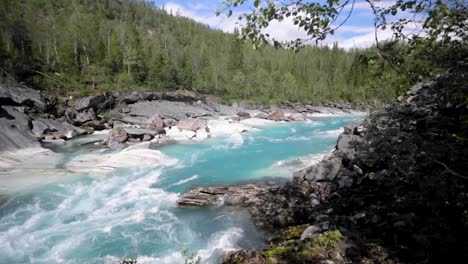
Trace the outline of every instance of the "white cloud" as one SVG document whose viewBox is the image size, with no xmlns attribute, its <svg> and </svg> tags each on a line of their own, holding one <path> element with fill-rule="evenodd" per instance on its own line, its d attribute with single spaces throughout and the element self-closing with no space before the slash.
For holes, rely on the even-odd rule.
<svg viewBox="0 0 468 264">
<path fill-rule="evenodd" d="M 237 25 L 239 13 L 235 14 L 228 18 L 225 16 L 216 16 L 213 10 L 202 4 L 190 4 L 186 7 L 176 3 L 170 2 L 165 4 L 165 10 L 169 12 L 193 19 L 196 21 L 209 25 L 210 27 L 219 29 L 223 31 L 232 33 Z M 319 44 L 324 45 L 331 45 L 336 41 L 340 47 L 347 49 L 356 48 L 364 48 L 369 47 L 375 44 L 375 35 L 373 27 L 347 25 L 345 24 L 338 30 L 334 36 L 330 36 Z M 303 39 L 307 38 L 306 32 L 298 28 L 293 22 L 292 18 L 288 18 L 280 22 L 278 21 L 272 21 L 269 27 L 264 31 L 274 38 L 280 41 L 290 41 L 299 38 Z M 387 30 L 378 32 L 378 37 L 379 41 L 387 40 L 392 38 L 392 32 L 388 28 Z M 357 2 L 355 8 L 361 10 L 369 9 L 368 3 L 364 2 Z M 391 6 L 395 1 L 381 1 L 378 6 Z M 417 29 L 416 27 L 406 29 L 408 33 Z"/>
</svg>

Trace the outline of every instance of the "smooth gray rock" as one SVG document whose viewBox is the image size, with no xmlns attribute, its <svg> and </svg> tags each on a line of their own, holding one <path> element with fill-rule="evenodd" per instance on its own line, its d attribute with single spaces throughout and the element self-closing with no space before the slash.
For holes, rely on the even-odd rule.
<svg viewBox="0 0 468 264">
<path fill-rule="evenodd" d="M 177 125 L 177 121 L 175 119 L 171 118 L 165 118 L 163 121 L 164 127 L 169 127 L 169 128 L 173 126 L 176 126 Z"/>
<path fill-rule="evenodd" d="M 295 177 L 299 177 L 304 178 L 311 181 L 328 180 L 333 180 L 337 175 L 342 165 L 342 161 L 339 158 L 334 157 L 323 161 L 317 164 L 299 171 L 294 174 Z"/>
<path fill-rule="evenodd" d="M 263 119 L 267 119 L 268 117 L 269 116 L 265 113 L 261 112 L 262 113 L 258 113 L 258 114 L 254 116 L 257 118 Z"/>
<path fill-rule="evenodd" d="M 61 133 L 65 137 L 70 139 L 77 136 L 86 134 L 87 132 L 84 130 L 70 124 L 66 122 L 60 122 L 56 120 L 50 119 L 44 119 L 40 118 L 32 121 L 33 127 L 32 131 L 35 136 L 41 138 L 51 132 L 57 132 Z"/>
<path fill-rule="evenodd" d="M 285 116 L 283 111 L 279 110 L 271 114 L 267 117 L 267 119 L 275 121 L 281 121 L 285 120 Z"/>
<path fill-rule="evenodd" d="M 193 105 L 181 102 L 175 101 L 153 101 L 149 102 L 140 102 L 130 105 L 130 112 L 124 115 L 135 117 L 144 117 L 148 119 L 157 114 L 161 116 L 170 116 L 174 117 L 179 120 L 185 119 L 189 116 L 196 117 L 207 116 L 211 116 L 213 113 L 205 109 L 199 105 Z"/>
<path fill-rule="evenodd" d="M 248 112 L 240 111 L 242 112 L 238 112 L 237 115 L 241 120 L 250 118 L 251 116 Z"/>
<path fill-rule="evenodd" d="M 203 130 L 207 130 L 207 121 L 202 119 L 188 119 L 180 121 L 177 125 L 177 128 L 180 130 L 187 130 L 195 132 L 198 130 L 202 129 Z"/>
<path fill-rule="evenodd" d="M 158 133 L 161 133 L 165 131 L 164 128 L 165 127 L 164 124 L 163 119 L 157 114 L 156 114 L 149 119 L 146 126 L 148 129 L 153 130 Z"/>
<path fill-rule="evenodd" d="M 129 136 L 126 131 L 122 128 L 113 128 L 109 133 L 109 135 L 107 141 L 107 145 L 112 149 L 120 149 L 124 147 L 124 143 L 128 140 Z"/>
<path fill-rule="evenodd" d="M 91 108 L 86 111 L 79 113 L 76 116 L 76 121 L 77 121 L 82 124 L 87 122 L 89 121 L 96 120 L 97 118 L 97 116 L 93 108 Z"/>
<path fill-rule="evenodd" d="M 131 137 L 142 137 L 147 134 L 150 135 L 154 136 L 158 134 L 159 132 L 147 129 L 135 128 L 123 128 L 124 131 Z"/>
<path fill-rule="evenodd" d="M 4 117 L 0 118 L 0 152 L 5 151 L 14 151 L 23 148 L 29 148 L 40 147 L 40 143 L 38 141 L 30 131 L 30 120 L 28 116 L 15 110 L 11 107 L 4 106 L 0 108 L 5 115 L 8 115 L 8 118 Z"/>
<path fill-rule="evenodd" d="M 44 110 L 46 105 L 39 91 L 34 90 L 21 84 L 9 82 L 5 83 L 0 83 L 0 105 L 22 105 L 33 106 L 40 109 Z"/>
<path fill-rule="evenodd" d="M 297 114 L 297 113 L 295 114 L 291 114 L 288 118 L 288 120 L 293 121 L 306 121 L 305 115 L 304 117 L 302 114 Z"/>
</svg>

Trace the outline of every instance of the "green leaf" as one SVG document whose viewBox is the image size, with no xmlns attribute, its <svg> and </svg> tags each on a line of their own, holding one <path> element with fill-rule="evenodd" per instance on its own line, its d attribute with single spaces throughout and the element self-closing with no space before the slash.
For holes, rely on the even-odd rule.
<svg viewBox="0 0 468 264">
<path fill-rule="evenodd" d="M 254 5 L 257 9 L 260 5 L 261 1 L 259 0 L 255 0 Z"/>
</svg>

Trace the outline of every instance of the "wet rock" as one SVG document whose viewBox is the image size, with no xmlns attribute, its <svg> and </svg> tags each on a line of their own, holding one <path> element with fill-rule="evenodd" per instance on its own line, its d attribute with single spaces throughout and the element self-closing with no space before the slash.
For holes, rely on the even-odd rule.
<svg viewBox="0 0 468 264">
<path fill-rule="evenodd" d="M 281 121 L 285 120 L 285 116 L 284 112 L 279 110 L 280 111 L 277 111 L 271 114 L 267 117 L 267 119 L 275 121 Z"/>
</svg>

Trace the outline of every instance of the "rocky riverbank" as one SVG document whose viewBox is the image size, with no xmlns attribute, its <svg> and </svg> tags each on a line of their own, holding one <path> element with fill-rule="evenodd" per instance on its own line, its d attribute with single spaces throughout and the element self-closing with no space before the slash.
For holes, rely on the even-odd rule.
<svg viewBox="0 0 468 264">
<path fill-rule="evenodd" d="M 187 92 L 182 93 L 172 92 L 165 93 L 149 92 L 107 93 L 79 98 L 46 98 L 39 92 L 23 85 L 7 80 L 1 80 L 0 87 L 0 160 L 1 168 L 16 166 L 19 158 L 18 151 L 25 149 L 42 149 L 42 144 L 62 144 L 71 139 L 98 131 L 109 130 L 108 135 L 101 143 L 103 147 L 114 149 L 122 149 L 141 142 L 151 142 L 152 146 L 172 144 L 178 141 L 192 140 L 197 141 L 225 134 L 241 133 L 253 129 L 257 126 L 276 122 L 303 121 L 318 114 L 323 115 L 357 113 L 357 110 L 347 109 L 352 106 L 344 103 L 333 105 L 340 108 L 334 108 L 309 104 L 287 104 L 283 107 L 248 104 L 224 104 L 214 97 Z"/>
<path fill-rule="evenodd" d="M 267 237 L 270 247 L 260 252 L 246 249 L 225 254 L 223 263 L 454 263 L 467 257 L 467 247 L 468 223 L 467 219 L 468 191 L 467 187 L 468 149 L 467 105 L 468 83 L 466 65 L 444 76 L 439 77 L 431 82 L 416 85 L 396 102 L 373 114 L 364 121 L 348 125 L 337 141 L 336 149 L 332 155 L 318 164 L 298 172 L 290 182 L 283 186 L 248 185 L 196 188 L 181 196 L 178 201 L 180 205 L 205 206 L 222 204 L 247 207 L 257 225 L 268 233 Z"/>
</svg>

